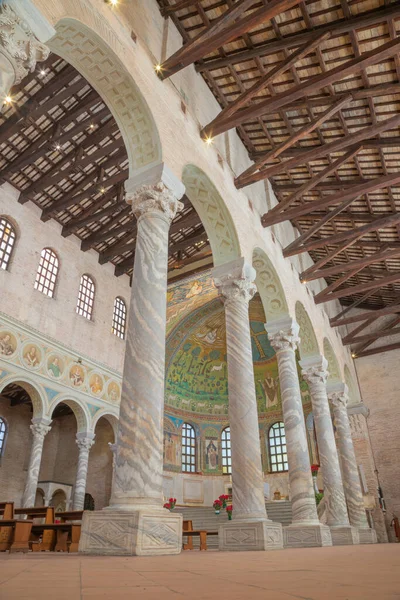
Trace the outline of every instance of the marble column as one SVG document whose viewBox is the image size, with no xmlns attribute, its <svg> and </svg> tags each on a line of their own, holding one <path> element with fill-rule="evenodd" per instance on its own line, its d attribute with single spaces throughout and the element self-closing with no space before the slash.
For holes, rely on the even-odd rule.
<svg viewBox="0 0 400 600">
<path fill-rule="evenodd" d="M 83 523 L 80 551 L 95 554 L 121 554 L 129 555 L 178 554 L 182 549 L 182 515 L 163 510 L 163 434 L 166 322 L 166 304 L 169 227 L 175 215 L 183 207 L 179 201 L 185 189 L 164 164 L 141 173 L 135 180 L 128 180 L 126 187 L 127 198 L 137 219 L 137 234 L 130 307 L 128 321 L 121 401 L 110 507 L 102 511 L 92 513 Z"/>
<path fill-rule="evenodd" d="M 89 456 L 90 449 L 94 443 L 95 434 L 90 432 L 82 432 L 77 433 L 76 440 L 79 450 L 77 471 L 74 489 L 73 502 L 73 510 L 79 511 L 84 509 L 84 505 L 86 489 L 87 476 Z"/>
<path fill-rule="evenodd" d="M 29 463 L 22 502 L 22 507 L 32 507 L 35 505 L 35 501 L 42 455 L 45 435 L 50 431 L 51 420 L 43 417 L 39 417 L 37 418 L 33 418 L 30 428 L 32 432 L 33 436 L 32 444 Z"/>
<path fill-rule="evenodd" d="M 227 350 L 229 402 L 229 418 L 231 437 L 233 506 L 233 521 L 221 525 L 219 531 L 219 550 L 261 550 L 278 549 L 283 547 L 281 524 L 268 520 L 265 506 L 263 473 L 262 469 L 258 419 L 249 318 L 249 302 L 257 290 L 254 282 L 255 270 L 241 258 L 235 261 L 214 269 L 213 274 L 215 283 L 224 300 L 225 310 Z"/>
<path fill-rule="evenodd" d="M 287 446 L 290 492 L 292 508 L 292 524 L 284 529 L 284 545 L 290 547 L 303 547 L 326 546 L 332 545 L 331 533 L 328 526 L 320 524 L 318 517 L 312 478 L 306 431 L 295 353 L 299 340 L 299 325 L 288 316 L 278 320 L 267 322 L 266 328 L 270 342 L 275 351 L 277 356 L 283 416 Z"/>
<path fill-rule="evenodd" d="M 342 470 L 343 483 L 347 504 L 350 522 L 351 525 L 358 530 L 359 534 L 360 543 L 376 543 L 377 539 L 375 530 L 369 527 L 364 505 L 363 497 L 357 463 L 351 434 L 351 430 L 347 411 L 348 397 L 348 390 L 345 384 L 334 384 L 329 387 L 329 399 L 332 405 L 337 437 L 337 442 Z"/>
<path fill-rule="evenodd" d="M 0 110 L 5 99 L 13 86 L 20 83 L 28 73 L 34 71 L 37 63 L 46 60 L 50 52 L 44 42 L 50 39 L 55 33 L 54 28 L 48 23 L 30 0 L 8 0 L 0 5 Z"/>
<path fill-rule="evenodd" d="M 321 465 L 324 488 L 324 496 L 327 518 L 327 524 L 331 530 L 332 541 L 334 545 L 359 544 L 358 530 L 350 526 L 336 445 L 329 404 L 326 385 L 328 376 L 327 361 L 323 356 L 319 356 L 309 357 L 300 361 L 303 377 L 308 384 L 311 397 L 316 434 Z"/>
</svg>

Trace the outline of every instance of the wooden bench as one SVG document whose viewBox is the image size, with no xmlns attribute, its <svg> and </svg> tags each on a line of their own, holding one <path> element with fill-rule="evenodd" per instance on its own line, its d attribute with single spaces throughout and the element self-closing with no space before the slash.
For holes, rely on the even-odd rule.
<svg viewBox="0 0 400 600">
<path fill-rule="evenodd" d="M 183 537 L 188 537 L 188 542 L 183 544 L 183 550 L 193 550 L 193 537 L 200 537 L 200 551 L 207 550 L 207 535 L 211 535 L 213 536 L 218 535 L 218 531 L 197 530 L 193 530 L 193 525 L 191 520 L 183 520 L 183 530 L 182 528 Z"/>
<path fill-rule="evenodd" d="M 45 551 L 52 551 L 56 544 L 56 531 L 50 528 L 44 529 L 42 533 L 42 537 L 40 540 L 40 534 L 37 534 L 37 529 L 32 528 L 31 541 L 30 539 L 32 551 L 36 552 Z M 29 519 L 44 519 L 43 525 L 47 524 L 48 525 L 54 524 L 55 516 L 55 512 L 54 507 L 32 507 L 28 508 L 19 508 L 14 510 L 15 515 L 25 515 Z"/>
<path fill-rule="evenodd" d="M 81 523 L 77 523 L 82 521 L 83 513 L 85 511 L 66 511 L 62 512 L 56 513 L 56 520 L 60 519 L 61 523 L 69 522 L 71 525 L 71 531 L 70 529 L 68 544 L 69 542 L 68 552 L 78 552 L 78 550 L 81 532 Z M 57 550 L 57 544 L 56 546 L 56 552 Z"/>
<path fill-rule="evenodd" d="M 13 535 L 13 530 L 8 526 L 4 525 L 2 526 L 0 521 L 0 551 L 5 551 L 9 549 L 10 545 Z M 14 502 L 0 502 L 0 515 L 2 518 L 2 520 L 14 520 Z"/>
<path fill-rule="evenodd" d="M 81 524 L 69 523 L 63 522 L 65 523 L 41 524 L 36 524 L 32 525 L 32 534 L 38 538 L 42 535 L 43 539 L 47 532 L 52 533 L 55 538 L 55 544 L 49 549 L 56 552 L 78 552 L 81 529 Z M 33 552 L 35 542 L 31 542 Z M 40 548 L 36 551 L 42 551 Z"/>
<path fill-rule="evenodd" d="M 6 532 L 8 536 L 4 535 L 4 541 L 0 541 L 0 551 L 19 552 L 28 552 L 30 548 L 29 545 L 29 540 L 33 524 L 32 520 L 1 519 L 1 533 Z"/>
</svg>

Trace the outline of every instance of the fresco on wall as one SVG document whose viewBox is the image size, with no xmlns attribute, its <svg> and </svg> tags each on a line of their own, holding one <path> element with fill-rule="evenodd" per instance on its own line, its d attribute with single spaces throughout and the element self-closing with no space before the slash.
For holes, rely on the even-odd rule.
<svg viewBox="0 0 400 600">
<path fill-rule="evenodd" d="M 91 393 L 95 395 L 99 395 L 102 393 L 103 389 L 103 383 L 102 379 L 100 375 L 96 373 L 92 374 L 89 380 L 89 387 L 91 391 Z"/>
<path fill-rule="evenodd" d="M 0 353 L 4 356 L 10 356 L 14 354 L 17 348 L 17 340 L 15 336 L 9 331 L 2 331 L 0 334 Z"/>
<path fill-rule="evenodd" d="M 163 457 L 164 467 L 170 470 L 177 471 L 181 471 L 181 433 L 177 426 L 177 423 L 173 423 L 173 418 L 164 418 L 164 427 L 163 450 Z"/>
<path fill-rule="evenodd" d="M 37 345 L 29 343 L 24 347 L 22 351 L 23 359 L 26 365 L 31 368 L 36 369 L 39 367 L 42 359 L 42 355 L 41 351 Z"/>
<path fill-rule="evenodd" d="M 73 365 L 70 370 L 69 374 L 69 378 L 71 382 L 74 387 L 81 387 L 84 382 L 85 376 L 85 372 L 83 368 L 79 365 Z"/>
<path fill-rule="evenodd" d="M 47 364 L 48 374 L 52 377 L 57 379 L 61 377 L 64 371 L 64 360 L 58 355 L 53 354 L 48 358 Z"/>
</svg>

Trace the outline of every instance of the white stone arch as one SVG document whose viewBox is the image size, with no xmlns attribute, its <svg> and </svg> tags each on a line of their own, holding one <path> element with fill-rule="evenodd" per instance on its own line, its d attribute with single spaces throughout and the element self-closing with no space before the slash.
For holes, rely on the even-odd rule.
<svg viewBox="0 0 400 600">
<path fill-rule="evenodd" d="M 93 418 L 91 427 L 93 432 L 95 432 L 96 426 L 99 420 L 103 417 L 106 419 L 111 426 L 113 430 L 114 438 L 114 444 L 116 441 L 118 432 L 118 428 L 119 418 L 117 414 L 111 412 L 106 409 L 98 411 Z"/>
<path fill-rule="evenodd" d="M 186 194 L 201 220 L 209 239 L 213 255 L 214 267 L 236 259 L 241 256 L 239 240 L 233 220 L 222 198 L 217 189 L 205 173 L 195 165 L 189 164 L 184 167 L 182 175 L 182 182 L 185 186 L 186 190 Z"/>
<path fill-rule="evenodd" d="M 162 153 L 159 135 L 154 119 L 142 95 L 125 66 L 117 55 L 116 50 L 123 54 L 123 50 L 114 33 L 108 26 L 105 20 L 87 4 L 78 1 L 70 2 L 71 13 L 75 16 L 62 18 L 55 26 L 56 34 L 47 44 L 52 51 L 72 65 L 99 94 L 110 110 L 118 125 L 125 144 L 129 160 L 130 177 L 142 169 L 158 164 L 162 161 Z"/>
<path fill-rule="evenodd" d="M 77 433 L 84 432 L 95 432 L 91 428 L 91 417 L 89 412 L 85 403 L 76 398 L 71 397 L 71 394 L 60 394 L 54 399 L 49 408 L 48 413 L 48 418 L 51 419 L 54 411 L 57 406 L 62 403 L 66 404 L 73 412 L 77 422 Z"/>
<path fill-rule="evenodd" d="M 285 294 L 279 277 L 274 267 L 264 251 L 256 247 L 253 251 L 252 265 L 256 272 L 256 277 L 255 282 L 262 301 L 265 315 L 267 321 L 276 320 L 288 315 L 288 306 Z"/>
<path fill-rule="evenodd" d="M 343 381 L 341 372 L 338 361 L 331 344 L 327 338 L 324 338 L 323 347 L 324 355 L 328 363 L 328 373 L 329 371 L 328 382 L 331 383 L 337 383 Z"/>
<path fill-rule="evenodd" d="M 299 326 L 299 336 L 300 338 L 299 351 L 301 359 L 312 357 L 320 354 L 318 343 L 313 326 L 309 317 L 309 316 L 301 302 L 297 301 L 295 307 L 295 314 L 296 320 Z"/>
<path fill-rule="evenodd" d="M 361 402 L 361 398 L 360 394 L 359 387 L 355 381 L 348 366 L 346 364 L 344 367 L 344 377 L 345 383 L 348 388 L 349 400 L 349 404 L 357 404 Z"/>
<path fill-rule="evenodd" d="M 3 379 L 0 383 L 0 395 L 9 384 L 14 384 L 18 385 L 26 391 L 30 398 L 33 406 L 33 413 L 32 418 L 41 418 L 47 413 L 47 396 L 43 387 L 28 376 L 22 376 L 14 374 Z"/>
</svg>

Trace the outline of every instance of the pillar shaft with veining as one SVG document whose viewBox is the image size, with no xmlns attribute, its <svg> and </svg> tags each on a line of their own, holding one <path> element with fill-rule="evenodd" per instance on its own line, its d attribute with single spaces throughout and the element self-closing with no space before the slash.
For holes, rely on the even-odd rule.
<svg viewBox="0 0 400 600">
<path fill-rule="evenodd" d="M 302 374 L 309 387 L 312 402 L 313 414 L 324 486 L 324 495 L 327 517 L 327 525 L 331 527 L 349 527 L 349 522 L 339 462 L 331 417 L 326 385 L 328 375 L 326 358 L 318 357 L 318 361 L 306 359 L 300 363 L 303 368 Z"/>
<path fill-rule="evenodd" d="M 214 280 L 224 299 L 225 308 L 227 351 L 229 403 L 229 418 L 231 438 L 233 504 L 235 521 L 267 518 L 264 496 L 264 487 L 261 458 L 258 417 L 253 365 L 249 317 L 249 301 L 254 295 L 256 288 L 253 282 L 255 274 L 253 268 L 245 264 L 239 260 L 214 270 Z"/>
<path fill-rule="evenodd" d="M 89 455 L 90 449 L 94 442 L 94 434 L 90 433 L 78 433 L 76 440 L 79 450 L 77 470 L 74 489 L 73 504 L 73 510 L 84 510 L 84 505 L 86 489 Z"/>
<path fill-rule="evenodd" d="M 303 409 L 295 353 L 299 340 L 298 334 L 299 330 L 298 324 L 290 319 L 283 320 L 267 323 L 266 328 L 270 342 L 275 351 L 277 356 L 282 404 L 282 408 L 287 446 L 289 473 L 290 491 L 292 507 L 292 524 L 319 524 L 315 499 Z"/>
<path fill-rule="evenodd" d="M 332 404 L 337 436 L 337 441 L 342 469 L 343 481 L 344 488 L 347 504 L 350 523 L 353 527 L 360 528 L 367 528 L 369 527 L 366 515 L 355 453 L 351 434 L 351 430 L 347 410 L 348 397 L 346 391 L 329 393 L 329 399 Z"/>
<path fill-rule="evenodd" d="M 156 185 L 142 185 L 128 199 L 137 218 L 137 236 L 126 344 L 122 391 L 111 507 L 128 510 L 139 508 L 160 508 L 163 500 L 163 436 L 166 318 L 166 303 L 169 229 L 171 221 L 182 206 L 172 191 L 161 182 Z"/>
<path fill-rule="evenodd" d="M 30 427 L 33 437 L 30 458 L 26 479 L 22 502 L 22 507 L 32 507 L 35 505 L 35 501 L 39 475 L 45 435 L 50 431 L 50 420 L 42 418 L 34 418 Z"/>
</svg>

